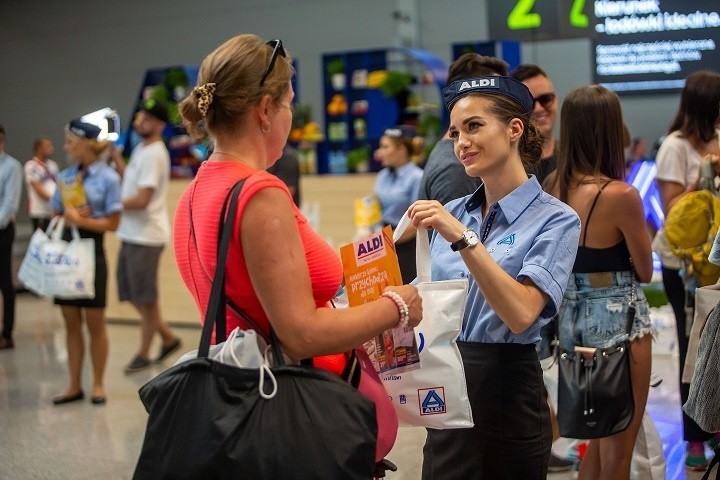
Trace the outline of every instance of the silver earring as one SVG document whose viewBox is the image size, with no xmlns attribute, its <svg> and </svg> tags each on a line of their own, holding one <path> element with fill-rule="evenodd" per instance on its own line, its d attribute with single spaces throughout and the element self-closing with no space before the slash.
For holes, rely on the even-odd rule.
<svg viewBox="0 0 720 480">
<path fill-rule="evenodd" d="M 271 129 L 271 127 L 270 123 L 266 123 L 268 124 L 263 124 L 261 125 L 261 129 L 263 133 L 269 133 Z"/>
</svg>

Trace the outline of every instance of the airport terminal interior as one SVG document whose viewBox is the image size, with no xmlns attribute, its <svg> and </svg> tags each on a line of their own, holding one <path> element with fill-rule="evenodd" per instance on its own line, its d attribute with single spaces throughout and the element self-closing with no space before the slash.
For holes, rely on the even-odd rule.
<svg viewBox="0 0 720 480">
<path fill-rule="evenodd" d="M 386 129 L 408 124 L 423 138 L 425 149 L 413 159 L 420 165 L 447 128 L 448 116 L 442 96 L 451 63 L 467 52 L 502 59 L 510 71 L 525 63 L 541 66 L 554 89 L 532 99 L 531 105 L 557 101 L 557 118 L 550 128 L 552 138 L 559 139 L 561 101 L 578 86 L 599 83 L 618 94 L 630 141 L 644 146 L 639 162 L 628 162 L 628 181 L 636 187 L 642 199 L 647 226 L 653 235 L 665 221 L 655 177 L 655 154 L 678 107 L 685 78 L 696 70 L 720 71 L 720 11 L 717 0 L 598 1 L 394 0 L 174 0 L 107 2 L 75 0 L 70 8 L 54 0 L 31 2 L 3 0 L 0 15 L 0 124 L 5 128 L 4 151 L 24 164 L 33 158 L 33 143 L 39 136 L 55 145 L 54 159 L 62 170 L 72 162 L 63 147 L 69 119 L 99 117 L 103 133 L 123 151 L 126 160 L 140 140 L 132 119 L 152 101 L 166 104 L 167 125 L 162 135 L 171 157 L 166 211 L 172 225 L 180 197 L 212 150 L 209 140 L 194 141 L 181 126 L 177 104 L 193 91 L 202 59 L 225 40 L 241 33 L 255 33 L 275 47 L 282 45 L 292 57 L 294 101 L 289 143 L 298 149 L 302 211 L 312 228 L 337 251 L 367 233 L 369 224 L 358 220 L 359 205 L 373 193 L 381 165 L 374 154 Z M 182 343 L 165 359 L 128 374 L 125 370 L 140 341 L 140 315 L 129 303 L 118 300 L 116 274 L 120 242 L 116 234 L 105 234 L 108 275 L 107 319 L 110 350 L 105 374 L 106 402 L 91 402 L 91 372 L 86 331 L 83 375 L 84 399 L 54 406 L 52 399 L 68 386 L 66 330 L 59 306 L 25 288 L 16 276 L 33 232 L 24 191 L 16 217 L 12 261 L 13 281 L 17 289 L 13 348 L 0 349 L 0 480 L 131 479 L 142 445 L 147 418 L 137 390 L 199 344 L 201 315 L 178 270 L 171 240 L 163 249 L 158 270 L 160 311 Z M 653 325 L 652 381 L 646 410 L 659 436 L 650 440 L 655 457 L 638 454 L 645 467 L 633 463 L 632 480 L 700 480 L 704 473 L 686 468 L 680 400 L 678 347 L 674 315 L 662 292 L 652 297 L 650 317 Z M 402 426 L 388 458 L 399 467 L 386 478 L 412 480 L 421 478 L 425 428 Z M 553 446 L 553 455 L 575 464 L 548 474 L 550 480 L 574 480 L 584 444 L 562 439 Z M 649 293 L 663 289 L 658 256 L 652 281 L 644 285 Z M 150 351 L 154 357 L 161 347 L 156 337 Z M 706 447 L 708 461 L 714 453 Z M 557 376 L 557 365 L 548 374 Z"/>
</svg>

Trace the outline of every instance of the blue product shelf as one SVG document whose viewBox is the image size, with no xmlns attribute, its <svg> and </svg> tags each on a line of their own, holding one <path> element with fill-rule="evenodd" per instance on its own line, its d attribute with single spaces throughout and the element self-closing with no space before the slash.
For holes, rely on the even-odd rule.
<svg viewBox="0 0 720 480">
<path fill-rule="evenodd" d="M 354 169 L 354 165 L 348 165 L 347 159 L 350 152 L 360 150 L 369 151 L 368 171 L 378 171 L 381 165 L 372 158 L 372 153 L 376 148 L 385 129 L 399 124 L 405 121 L 403 116 L 406 112 L 401 109 L 397 97 L 387 97 L 378 88 L 367 88 L 366 78 L 371 72 L 385 70 L 398 70 L 396 64 L 419 66 L 423 73 L 429 75 L 437 89 L 438 104 L 442 105 L 440 90 L 445 84 L 447 76 L 447 65 L 432 53 L 416 49 L 397 48 L 375 50 L 340 52 L 324 54 L 322 58 L 322 69 L 324 101 L 323 108 L 325 128 L 325 141 L 318 145 L 317 153 L 318 163 L 318 173 L 351 173 L 363 171 L 365 168 Z M 347 108 L 343 111 L 330 114 L 327 108 L 334 96 L 341 96 Z M 343 84 L 334 83 L 327 69 L 334 64 L 341 69 L 345 79 Z M 365 109 L 353 109 L 353 105 L 366 105 Z M 444 108 L 439 114 L 446 123 Z"/>
</svg>

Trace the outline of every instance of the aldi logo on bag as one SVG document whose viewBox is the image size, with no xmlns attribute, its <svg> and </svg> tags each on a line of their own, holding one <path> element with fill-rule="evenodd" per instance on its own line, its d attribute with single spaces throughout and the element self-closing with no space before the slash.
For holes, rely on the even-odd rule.
<svg viewBox="0 0 720 480">
<path fill-rule="evenodd" d="M 433 415 L 446 413 L 446 408 L 444 387 L 434 387 L 432 388 L 418 389 L 418 396 L 420 407 L 420 415 Z"/>
</svg>

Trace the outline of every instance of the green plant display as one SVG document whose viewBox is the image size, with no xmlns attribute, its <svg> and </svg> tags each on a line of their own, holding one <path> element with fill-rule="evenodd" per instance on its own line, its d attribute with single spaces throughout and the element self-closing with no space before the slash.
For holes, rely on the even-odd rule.
<svg viewBox="0 0 720 480">
<path fill-rule="evenodd" d="M 165 74 L 162 81 L 152 89 L 152 92 L 149 98 L 164 104 L 166 106 L 171 124 L 176 125 L 180 124 L 182 120 L 178 108 L 178 102 L 183 99 L 186 91 L 189 85 L 189 80 L 185 71 L 180 68 L 169 68 Z M 176 98 L 179 93 L 183 98 Z"/>
<path fill-rule="evenodd" d="M 428 113 L 424 113 L 421 118 L 418 127 L 418 135 L 419 135 L 425 138 L 436 138 L 440 136 L 441 124 L 441 119 L 436 115 Z"/>
<path fill-rule="evenodd" d="M 347 156 L 348 169 L 352 172 L 358 173 L 359 172 L 367 172 L 369 169 L 369 165 L 371 154 L 371 149 L 369 145 L 365 145 L 348 151 Z"/>
<path fill-rule="evenodd" d="M 295 104 L 293 107 L 293 117 L 292 124 L 293 128 L 302 128 L 308 123 L 312 122 L 312 112 L 310 104 Z"/>
<path fill-rule="evenodd" d="M 329 78 L 336 74 L 340 74 L 345 72 L 345 66 L 344 62 L 340 57 L 335 59 L 329 60 L 326 64 L 326 71 L 328 78 Z"/>
<path fill-rule="evenodd" d="M 405 89 L 412 83 L 413 77 L 410 73 L 398 71 L 389 70 L 383 82 L 379 87 L 383 94 L 388 97 L 394 97 Z"/>
</svg>

